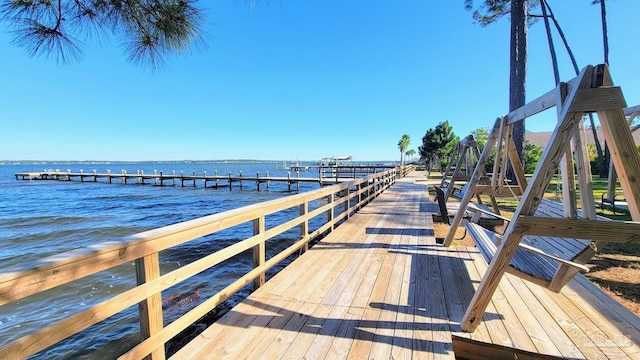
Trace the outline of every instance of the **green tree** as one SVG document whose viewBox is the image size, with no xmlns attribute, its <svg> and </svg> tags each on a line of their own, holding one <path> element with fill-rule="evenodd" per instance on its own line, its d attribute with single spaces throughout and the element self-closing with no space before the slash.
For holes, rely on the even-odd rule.
<svg viewBox="0 0 640 360">
<path fill-rule="evenodd" d="M 524 172 L 527 174 L 531 174 L 534 172 L 537 165 L 542 155 L 544 149 L 541 147 L 532 144 L 527 141 L 526 140 L 524 150 Z"/>
<path fill-rule="evenodd" d="M 409 146 L 410 142 L 410 136 L 406 134 L 404 134 L 401 138 L 398 143 L 398 147 L 400 151 L 401 155 L 401 166 L 404 165 L 404 156 L 405 152 Z"/>
<path fill-rule="evenodd" d="M 128 58 L 131 62 L 149 64 L 153 69 L 163 65 L 163 58 L 172 53 L 185 53 L 201 41 L 203 34 L 201 27 L 205 21 L 202 12 L 196 5 L 197 0 L 145 0 L 129 1 L 107 0 L 40 0 L 5 0 L 0 2 L 0 21 L 4 23 L 13 34 L 13 43 L 22 48 L 31 56 L 54 56 L 58 61 L 66 62 L 80 55 L 84 41 L 94 36 L 101 36 L 106 32 L 121 40 Z"/>
<path fill-rule="evenodd" d="M 476 142 L 481 149 L 486 145 L 489 135 L 489 129 L 485 127 L 486 128 L 479 128 L 471 132 Z"/>
<path fill-rule="evenodd" d="M 435 128 L 428 129 L 422 139 L 422 145 L 418 149 L 420 154 L 421 160 L 428 161 L 434 157 L 437 156 L 441 158 L 445 155 L 449 154 L 454 150 L 456 145 L 459 141 L 459 137 L 456 136 L 448 121 L 440 122 Z"/>
<path fill-rule="evenodd" d="M 406 150 L 405 154 L 407 157 L 411 159 L 416 153 L 417 152 L 413 149 L 411 149 L 407 151 Z"/>
</svg>

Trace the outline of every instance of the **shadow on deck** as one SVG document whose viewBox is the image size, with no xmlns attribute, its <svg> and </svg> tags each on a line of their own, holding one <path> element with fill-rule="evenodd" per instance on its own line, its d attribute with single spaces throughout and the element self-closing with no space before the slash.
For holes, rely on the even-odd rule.
<svg viewBox="0 0 640 360">
<path fill-rule="evenodd" d="M 487 267 L 486 262 L 475 248 L 461 247 L 445 248 L 435 242 L 431 213 L 424 210 L 434 208 L 429 202 L 426 184 L 415 181 L 421 172 L 400 181 L 322 240 L 174 355 L 175 359 L 204 358 L 236 359 L 241 358 L 335 359 L 446 358 L 640 358 L 640 319 L 606 295 L 581 275 L 576 276 L 560 293 L 554 293 L 510 275 L 504 277 L 478 329 L 472 333 L 461 333 L 459 323 Z"/>
</svg>

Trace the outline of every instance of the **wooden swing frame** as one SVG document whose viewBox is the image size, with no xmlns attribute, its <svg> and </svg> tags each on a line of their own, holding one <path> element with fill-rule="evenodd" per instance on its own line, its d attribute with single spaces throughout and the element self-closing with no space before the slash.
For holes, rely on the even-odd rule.
<svg viewBox="0 0 640 360">
<path fill-rule="evenodd" d="M 604 242 L 640 243 L 640 160 L 623 110 L 626 105 L 621 89 L 614 86 L 607 65 L 586 66 L 577 77 L 566 83 L 561 83 L 553 90 L 522 107 L 497 120 L 485 149 L 479 159 L 460 205 L 460 209 L 452 221 L 451 227 L 443 245 L 450 246 L 456 229 L 460 224 L 464 210 L 471 200 L 489 157 L 489 149 L 498 138 L 499 129 L 507 129 L 515 123 L 555 106 L 557 110 L 558 121 L 534 173 L 527 185 L 514 215 L 505 231 L 486 272 L 461 321 L 461 330 L 473 332 L 480 322 L 492 297 L 520 246 L 524 235 L 549 236 L 560 236 L 564 238 L 591 239 L 598 249 Z M 596 112 L 600 120 L 605 138 L 610 147 L 611 160 L 618 173 L 633 222 L 611 221 L 599 221 L 596 215 L 582 120 L 582 113 Z M 545 217 L 535 216 L 546 189 L 559 166 L 563 175 L 563 199 L 564 217 Z M 569 264 L 560 264 L 551 283 L 565 285 L 579 270 Z M 571 143 L 573 139 L 583 211 L 578 212 L 576 198 Z M 589 247 L 574 260 L 584 265 L 596 252 Z M 515 154 L 511 151 L 511 142 L 507 142 L 507 154 L 516 168 Z M 518 179 L 519 184 L 524 175 L 521 170 Z"/>
</svg>

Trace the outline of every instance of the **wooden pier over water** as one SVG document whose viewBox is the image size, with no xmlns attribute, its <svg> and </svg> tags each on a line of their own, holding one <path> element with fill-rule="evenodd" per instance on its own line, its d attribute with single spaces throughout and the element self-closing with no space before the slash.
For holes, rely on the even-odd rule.
<svg viewBox="0 0 640 360">
<path fill-rule="evenodd" d="M 285 183 L 290 192 L 295 184 L 295 190 L 299 190 L 300 183 L 317 183 L 323 186 L 336 184 L 372 174 L 397 168 L 395 166 L 373 165 L 354 165 L 350 166 L 319 166 L 318 177 L 301 177 L 298 170 L 292 175 L 290 171 L 286 176 L 271 176 L 268 171 L 264 174 L 257 173 L 253 176 L 241 173 L 235 175 L 230 172 L 225 175 L 219 175 L 216 170 L 212 175 L 205 172 L 197 175 L 194 171 L 190 174 L 178 173 L 174 171 L 170 173 L 158 172 L 149 173 L 139 170 L 134 173 L 127 173 L 125 169 L 118 173 L 114 173 L 109 170 L 104 173 L 99 173 L 94 170 L 88 173 L 82 170 L 78 172 L 54 170 L 48 170 L 36 172 L 22 172 L 13 174 L 17 180 L 44 180 L 67 181 L 94 182 L 102 181 L 107 183 L 136 184 L 144 185 L 194 187 L 201 186 L 207 188 L 227 188 L 232 189 L 234 185 L 242 189 L 245 183 L 255 184 L 257 190 L 261 190 L 261 184 L 268 191 L 272 182 Z M 403 171 L 410 171 L 414 168 L 410 166 Z"/>
<path fill-rule="evenodd" d="M 464 312 L 487 269 L 487 263 L 475 247 L 453 246 L 446 248 L 435 242 L 432 214 L 437 212 L 437 204 L 429 198 L 425 172 L 414 172 L 400 180 L 379 175 L 363 182 L 336 185 L 316 191 L 142 233 L 111 244 L 68 254 L 41 263 L 41 268 L 27 266 L 24 272 L 6 271 L 0 272 L 0 302 L 5 303 L 45 290 L 38 283 L 51 287 L 136 259 L 140 275 L 138 286 L 92 308 L 17 341 L 0 350 L 0 358 L 23 358 L 139 301 L 144 340 L 120 359 L 164 358 L 164 343 L 242 286 L 253 281 L 257 288 L 251 295 L 170 358 L 175 359 L 417 359 L 425 358 L 506 359 L 566 358 L 581 359 L 640 359 L 640 319 L 578 273 L 558 294 L 510 275 L 503 277 L 478 328 L 472 333 L 461 332 L 460 323 Z M 166 326 L 162 322 L 160 292 L 177 282 L 253 246 L 255 269 L 221 292 Z M 158 251 L 244 221 L 254 222 L 255 236 L 168 274 L 156 272 Z M 297 224 L 301 226 L 301 242 L 288 249 L 286 253 L 295 253 L 314 236 L 326 230 L 330 231 L 323 239 L 268 281 L 264 283 L 264 270 L 284 256 L 279 254 L 265 261 L 265 240 Z M 301 218 L 265 230 L 264 214 L 299 205 Z M 309 233 L 306 223 L 309 218 L 328 209 L 331 216 L 327 226 Z M 308 201 L 329 195 L 329 203 L 311 211 Z M 341 198 L 333 194 L 349 189 Z"/>
</svg>

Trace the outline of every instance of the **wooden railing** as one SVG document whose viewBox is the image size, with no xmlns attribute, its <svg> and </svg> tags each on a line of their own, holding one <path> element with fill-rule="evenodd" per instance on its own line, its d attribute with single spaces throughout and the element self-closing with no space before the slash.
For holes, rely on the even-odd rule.
<svg viewBox="0 0 640 360">
<path fill-rule="evenodd" d="M 398 173 L 393 169 L 363 178 L 312 191 L 252 205 L 136 234 L 117 240 L 59 254 L 19 268 L 0 270 L 0 306 L 17 301 L 24 298 L 135 260 L 137 285 L 102 302 L 10 343 L 0 350 L 0 359 L 21 359 L 39 352 L 85 329 L 134 305 L 139 305 L 142 341 L 120 359 L 138 359 L 147 357 L 154 359 L 165 359 L 165 343 L 242 288 L 253 281 L 255 288 L 264 284 L 266 271 L 297 251 L 308 249 L 309 242 L 330 231 L 393 184 Z M 168 325 L 163 327 L 163 320 L 161 292 L 248 249 L 253 249 L 254 268 Z M 232 245 L 165 274 L 160 273 L 159 252 L 176 246 L 238 225 L 253 223 L 253 235 Z M 300 240 L 266 261 L 265 256 L 266 241 L 294 227 L 300 227 Z M 266 229 L 265 216 L 298 207 L 301 215 Z M 309 233 L 309 220 L 320 215 L 328 217 L 327 222 Z M 323 201 L 311 211 L 309 206 L 312 201 Z"/>
<path fill-rule="evenodd" d="M 399 167 L 399 178 L 403 178 L 407 176 L 407 175 L 415 170 L 416 170 L 416 166 L 413 164 L 409 164 L 407 165 L 406 165 Z"/>
<path fill-rule="evenodd" d="M 333 184 L 345 181 L 345 179 L 354 179 L 372 174 L 389 170 L 394 168 L 398 169 L 395 165 L 373 164 L 366 165 L 322 165 L 318 167 L 319 171 L 319 181 L 321 185 Z"/>
</svg>

